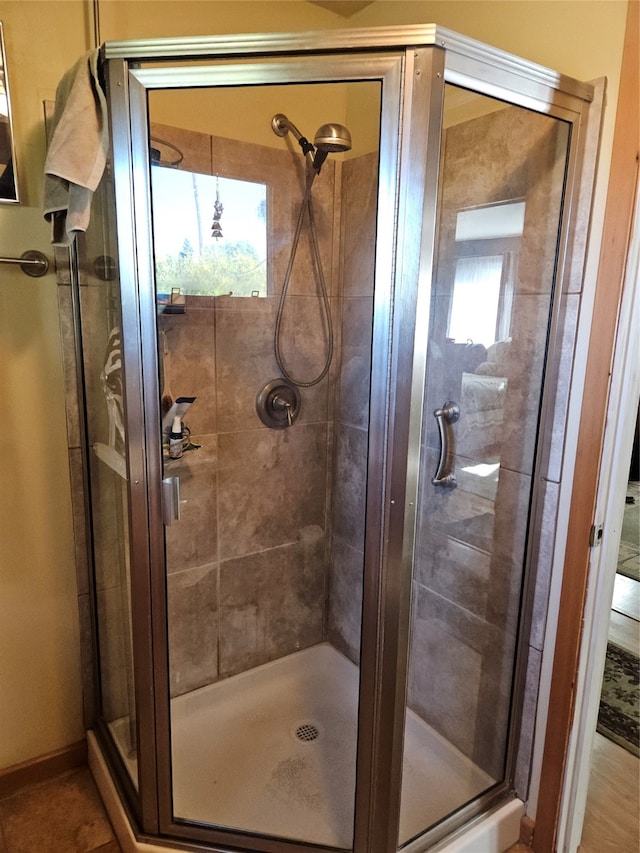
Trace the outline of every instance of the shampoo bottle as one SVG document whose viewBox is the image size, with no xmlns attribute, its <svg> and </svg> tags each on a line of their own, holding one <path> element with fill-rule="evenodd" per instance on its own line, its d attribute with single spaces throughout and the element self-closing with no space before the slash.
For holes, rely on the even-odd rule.
<svg viewBox="0 0 640 853">
<path fill-rule="evenodd" d="M 182 457 L 183 450 L 182 433 L 182 426 L 180 416 L 175 416 L 169 436 L 169 458 L 177 459 Z"/>
</svg>

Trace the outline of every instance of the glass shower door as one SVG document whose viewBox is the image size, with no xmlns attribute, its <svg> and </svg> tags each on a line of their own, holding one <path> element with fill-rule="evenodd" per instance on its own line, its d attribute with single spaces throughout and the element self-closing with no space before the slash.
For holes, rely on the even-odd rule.
<svg viewBox="0 0 640 853">
<path fill-rule="evenodd" d="M 381 101 L 381 81 L 335 82 L 151 91 L 148 98 L 150 175 L 164 489 L 169 706 L 173 819 L 181 828 L 207 824 L 215 831 L 245 833 L 344 849 L 353 846 L 368 420 Z M 312 214 L 306 205 L 311 165 L 293 137 L 274 132 L 272 118 L 284 113 L 307 135 L 331 121 L 354 122 L 349 154 L 330 152 L 311 183 Z M 298 391 L 293 420 L 265 418 L 260 402 L 275 380 Z M 274 355 L 277 334 L 281 359 L 292 380 L 287 380 Z M 322 284 L 326 287 L 328 314 L 323 311 Z M 332 350 L 327 375 L 319 375 Z"/>
<path fill-rule="evenodd" d="M 517 637 L 548 337 L 551 324 L 556 266 L 570 129 L 565 122 L 446 85 L 435 260 L 431 293 L 413 573 L 409 671 L 399 845 L 441 822 L 471 800 L 505 783 Z M 428 766 L 421 758 L 431 754 Z"/>
<path fill-rule="evenodd" d="M 95 195 L 91 223 L 85 235 L 80 235 L 73 250 L 82 278 L 75 290 L 76 318 L 81 334 L 80 349 L 88 493 L 87 504 L 90 510 L 90 542 L 93 561 L 93 586 L 94 616 L 97 627 L 97 669 L 98 677 L 96 711 L 102 724 L 106 726 L 133 787 L 139 788 L 137 718 L 134 685 L 134 669 L 130 549 L 131 545 L 128 458 L 128 434 L 124 390 L 125 384 L 120 279 L 117 275 L 113 194 L 109 181 L 103 180 Z"/>
</svg>

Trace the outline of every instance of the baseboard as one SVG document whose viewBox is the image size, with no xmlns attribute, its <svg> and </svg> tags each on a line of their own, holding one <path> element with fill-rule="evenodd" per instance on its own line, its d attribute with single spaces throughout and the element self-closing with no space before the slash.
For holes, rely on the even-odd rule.
<svg viewBox="0 0 640 853">
<path fill-rule="evenodd" d="M 531 817 L 524 815 L 522 818 L 520 826 L 520 843 L 528 847 L 532 847 L 535 825 Z"/>
<path fill-rule="evenodd" d="M 25 762 L 10 767 L 0 771 L 0 799 L 11 795 L 26 787 L 45 781 L 63 772 L 87 765 L 87 743 L 84 739 L 66 747 Z"/>
<path fill-rule="evenodd" d="M 89 767 L 117 839 L 123 853 L 176 853 L 180 853 L 180 849 L 167 846 L 160 846 L 150 843 L 141 842 L 137 840 L 130 822 L 110 773 L 98 741 L 93 731 L 89 730 L 87 734 Z"/>
</svg>

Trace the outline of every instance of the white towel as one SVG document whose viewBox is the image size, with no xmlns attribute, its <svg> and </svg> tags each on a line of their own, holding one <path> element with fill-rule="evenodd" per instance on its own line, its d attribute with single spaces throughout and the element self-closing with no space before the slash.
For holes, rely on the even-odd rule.
<svg viewBox="0 0 640 853">
<path fill-rule="evenodd" d="M 44 217 L 52 224 L 52 244 L 67 245 L 75 231 L 86 231 L 90 218 L 90 208 L 93 194 L 99 183 L 105 167 L 108 147 L 107 103 L 98 75 L 98 49 L 85 53 L 62 78 L 56 92 L 56 102 L 45 167 L 43 206 Z"/>
</svg>

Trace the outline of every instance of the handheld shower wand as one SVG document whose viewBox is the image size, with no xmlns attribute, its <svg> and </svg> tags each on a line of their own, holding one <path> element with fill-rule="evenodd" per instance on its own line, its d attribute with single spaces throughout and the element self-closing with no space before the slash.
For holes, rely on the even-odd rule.
<svg viewBox="0 0 640 853">
<path fill-rule="evenodd" d="M 307 140 L 285 114 L 276 114 L 272 119 L 272 128 L 276 135 L 283 137 L 289 132 L 293 133 L 310 165 L 317 175 L 329 153 L 346 151 L 351 149 L 352 145 L 351 136 L 347 128 L 337 123 L 328 123 L 321 126 L 316 133 L 313 145 Z"/>
<path fill-rule="evenodd" d="M 288 264 L 281 291 L 274 332 L 274 352 L 276 361 L 284 377 L 297 387 L 311 387 L 318 384 L 328 373 L 332 360 L 334 341 L 333 327 L 328 292 L 321 261 L 312 202 L 312 185 L 328 155 L 333 152 L 339 152 L 351 149 L 351 137 L 349 131 L 342 125 L 331 123 L 320 126 L 312 144 L 304 137 L 293 123 L 283 114 L 275 114 L 272 119 L 272 129 L 280 138 L 291 132 L 297 140 L 308 163 L 306 187 L 299 212 Z M 306 213 L 308 217 L 313 266 L 316 273 L 327 337 L 327 350 L 324 365 L 314 378 L 304 380 L 293 377 L 286 367 L 281 350 L 281 330 L 285 306 L 294 263 Z"/>
</svg>

